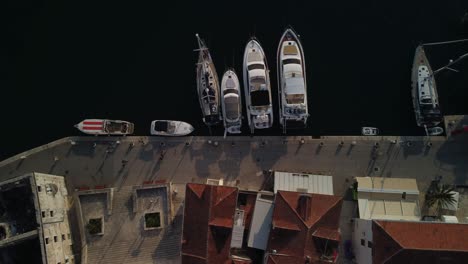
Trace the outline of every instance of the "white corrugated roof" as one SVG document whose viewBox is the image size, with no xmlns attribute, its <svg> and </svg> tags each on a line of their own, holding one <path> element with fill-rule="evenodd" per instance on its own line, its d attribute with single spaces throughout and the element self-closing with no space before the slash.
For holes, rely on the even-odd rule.
<svg viewBox="0 0 468 264">
<path fill-rule="evenodd" d="M 248 246 L 254 248 L 265 250 L 267 246 L 272 219 L 273 207 L 273 194 L 268 195 L 272 199 L 265 199 L 261 198 L 266 194 L 258 193 L 257 197 L 251 223 L 248 240 Z"/>
<path fill-rule="evenodd" d="M 236 209 L 236 213 L 234 217 L 234 222 L 232 235 L 231 244 L 231 248 L 242 248 L 243 237 L 244 231 L 244 210 Z"/>
<path fill-rule="evenodd" d="M 274 191 L 276 194 L 278 190 L 290 191 L 322 194 L 333 195 L 333 185 L 332 176 L 316 175 L 312 174 L 283 172 L 275 171 Z"/>
</svg>

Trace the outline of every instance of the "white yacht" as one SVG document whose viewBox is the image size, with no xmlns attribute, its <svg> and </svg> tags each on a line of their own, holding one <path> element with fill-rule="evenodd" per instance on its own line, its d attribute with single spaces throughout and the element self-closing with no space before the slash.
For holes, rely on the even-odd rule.
<svg viewBox="0 0 468 264">
<path fill-rule="evenodd" d="M 306 127 L 308 115 L 307 92 L 306 73 L 304 53 L 299 37 L 296 34 L 291 28 L 286 29 L 281 38 L 278 46 L 277 57 L 279 104 L 279 121 L 285 131 L 288 121 L 302 122 Z"/>
<path fill-rule="evenodd" d="M 249 126 L 252 134 L 255 129 L 261 129 L 270 128 L 273 123 L 273 115 L 270 78 L 266 57 L 262 48 L 258 41 L 253 37 L 247 44 L 245 49 L 244 56 L 243 68 L 244 86 L 246 102 L 246 108 Z"/>
<path fill-rule="evenodd" d="M 199 56 L 196 71 L 197 85 L 197 89 L 199 97 L 199 100 L 203 116 L 203 122 L 209 126 L 215 125 L 219 123 L 221 119 L 219 105 L 220 105 L 219 96 L 219 83 L 217 73 L 209 51 L 203 40 L 196 33 L 196 37 L 198 41 L 199 49 Z"/>
<path fill-rule="evenodd" d="M 412 70 L 412 96 L 417 125 L 421 127 L 433 127 L 438 125 L 442 121 L 443 117 L 440 110 L 436 85 L 434 75 L 428 60 L 425 54 L 423 46 L 418 46 L 416 49 Z"/>
<path fill-rule="evenodd" d="M 221 83 L 221 93 L 222 97 L 221 101 L 223 113 L 224 126 L 227 133 L 236 134 L 241 133 L 242 119 L 242 108 L 240 88 L 240 83 L 238 78 L 234 70 L 230 69 L 225 72 L 222 78 Z"/>
</svg>

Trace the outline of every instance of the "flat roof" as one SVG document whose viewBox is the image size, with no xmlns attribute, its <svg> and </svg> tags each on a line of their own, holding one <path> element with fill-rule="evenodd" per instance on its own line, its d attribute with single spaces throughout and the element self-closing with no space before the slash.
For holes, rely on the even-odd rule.
<svg viewBox="0 0 468 264">
<path fill-rule="evenodd" d="M 405 192 L 409 194 L 419 194 L 419 191 L 417 185 L 416 179 L 404 178 L 399 178 L 377 177 L 356 177 L 358 184 L 358 192 L 379 192 L 396 193 L 400 193 Z"/>
<path fill-rule="evenodd" d="M 309 193 L 324 194 L 333 195 L 333 181 L 332 176 L 318 175 L 303 173 L 295 173 L 287 172 L 275 171 L 274 176 L 274 193 L 276 193 L 280 190 L 285 191 L 292 191 L 296 192 Z"/>
<path fill-rule="evenodd" d="M 251 247 L 263 250 L 265 250 L 267 247 L 272 219 L 273 209 L 273 202 L 274 196 L 273 194 L 259 193 L 257 196 L 249 232 L 248 242 L 248 246 Z"/>
<path fill-rule="evenodd" d="M 362 199 L 358 199 L 359 215 L 361 219 L 377 219 L 396 220 L 419 221 L 421 218 L 421 214 L 418 200 L 396 200 Z"/>
</svg>

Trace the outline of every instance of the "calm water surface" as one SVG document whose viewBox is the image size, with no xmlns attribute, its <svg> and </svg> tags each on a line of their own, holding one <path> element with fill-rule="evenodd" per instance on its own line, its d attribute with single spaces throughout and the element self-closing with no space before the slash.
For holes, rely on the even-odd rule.
<svg viewBox="0 0 468 264">
<path fill-rule="evenodd" d="M 291 24 L 302 37 L 307 66 L 309 110 L 311 115 L 308 129 L 293 132 L 289 134 L 320 135 L 358 135 L 362 126 L 376 126 L 386 135 L 421 135 L 424 131 L 415 125 L 410 92 L 410 74 L 414 49 L 419 43 L 458 39 L 468 36 L 460 20 L 468 8 L 468 2 L 460 0 L 438 1 L 431 0 L 399 1 L 288 1 L 279 5 L 268 1 L 236 1 L 236 5 L 230 6 L 220 1 L 205 1 L 165 1 L 164 5 L 158 1 L 148 4 L 138 4 L 131 2 L 93 1 L 79 5 L 66 2 L 29 1 L 12 1 L 8 8 L 7 55 L 7 82 L 2 91 L 1 118 L 0 159 L 65 136 L 81 134 L 72 125 L 86 118 L 103 118 L 128 120 L 135 123 L 137 135 L 149 135 L 150 121 L 156 119 L 174 119 L 190 122 L 196 129 L 195 135 L 208 135 L 208 129 L 202 124 L 195 83 L 196 41 L 194 34 L 198 32 L 207 41 L 219 75 L 228 67 L 234 67 L 240 76 L 242 68 L 242 54 L 248 38 L 254 35 L 259 39 L 267 54 L 273 86 L 273 102 L 277 103 L 276 82 L 276 51 L 279 39 L 285 27 Z M 444 114 L 468 114 L 468 60 L 459 64 L 460 73 L 444 72 L 437 76 L 440 102 Z M 468 51 L 468 43 L 427 49 L 431 64 L 436 68 Z M 262 135 L 282 135 L 276 118 L 274 128 L 256 133 Z M 213 134 L 222 135 L 224 130 L 220 127 Z M 246 125 L 243 135 L 248 135 Z M 278 112 L 275 104 L 275 118 Z"/>
</svg>

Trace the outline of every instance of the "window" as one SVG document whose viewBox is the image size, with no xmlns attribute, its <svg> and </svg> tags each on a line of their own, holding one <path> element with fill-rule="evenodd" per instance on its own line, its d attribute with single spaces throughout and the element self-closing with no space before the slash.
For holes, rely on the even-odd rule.
<svg viewBox="0 0 468 264">
<path fill-rule="evenodd" d="M 41 186 L 37 186 L 38 192 L 41 192 Z"/>
<path fill-rule="evenodd" d="M 368 248 L 372 248 L 373 247 L 373 243 L 370 241 L 368 241 Z"/>
<path fill-rule="evenodd" d="M 50 212 L 50 217 L 53 217 L 54 214 L 52 210 Z"/>
<path fill-rule="evenodd" d="M 49 238 L 45 238 L 46 245 L 47 244 L 49 243 Z"/>
<path fill-rule="evenodd" d="M 298 59 L 284 59 L 283 62 L 283 64 L 299 64 L 302 62 Z"/>
<path fill-rule="evenodd" d="M 365 240 L 363 239 L 361 239 L 361 245 L 364 246 L 365 246 Z"/>
<path fill-rule="evenodd" d="M 45 215 L 45 211 L 40 212 L 42 213 L 42 216 L 44 219 Z"/>
<path fill-rule="evenodd" d="M 62 241 L 66 240 L 65 239 L 65 235 L 63 233 L 62 235 Z"/>
<path fill-rule="evenodd" d="M 402 199 L 406 199 L 406 192 L 403 192 L 402 195 Z"/>
<path fill-rule="evenodd" d="M 263 64 L 252 64 L 248 66 L 248 70 L 250 71 L 251 70 L 258 69 L 262 70 L 266 68 L 265 67 Z"/>
<path fill-rule="evenodd" d="M 54 236 L 54 242 L 57 242 L 57 236 Z"/>
<path fill-rule="evenodd" d="M 151 213 L 145 214 L 145 228 L 157 228 L 161 227 L 161 219 L 159 211 L 154 213 Z"/>
</svg>

